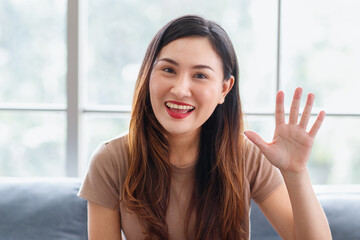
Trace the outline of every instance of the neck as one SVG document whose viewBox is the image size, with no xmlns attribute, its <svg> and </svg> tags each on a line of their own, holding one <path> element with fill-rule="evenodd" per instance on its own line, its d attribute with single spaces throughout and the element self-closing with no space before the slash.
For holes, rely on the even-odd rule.
<svg viewBox="0 0 360 240">
<path fill-rule="evenodd" d="M 182 136 L 176 135 L 172 135 L 168 137 L 169 144 L 170 148 L 170 163 L 176 166 L 177 167 L 184 167 L 193 164 L 196 160 L 198 156 L 198 152 L 200 140 L 200 132 L 194 134 L 180 135 Z"/>
</svg>

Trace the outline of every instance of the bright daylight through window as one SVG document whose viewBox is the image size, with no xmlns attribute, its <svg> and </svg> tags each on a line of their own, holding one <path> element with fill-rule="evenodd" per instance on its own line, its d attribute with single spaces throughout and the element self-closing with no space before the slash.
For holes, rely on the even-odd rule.
<svg viewBox="0 0 360 240">
<path fill-rule="evenodd" d="M 0 176 L 38 177 L 83 176 L 90 156 L 100 142 L 115 137 L 128 129 L 133 90 L 142 59 L 151 38 L 160 27 L 174 17 L 186 14 L 198 14 L 221 24 L 230 35 L 238 55 L 240 67 L 240 93 L 247 120 L 246 127 L 259 133 L 270 142 L 275 127 L 274 118 L 275 94 L 280 89 L 284 90 L 287 96 L 291 96 L 298 85 L 304 88 L 304 93 L 313 92 L 316 97 L 313 121 L 320 110 L 325 110 L 327 117 L 317 137 L 308 167 L 314 184 L 360 184 L 360 109 L 355 103 L 360 103 L 360 67 L 360 34 L 358 30 L 360 2 L 356 0 L 282 1 L 280 6 L 278 0 L 223 0 L 209 1 L 173 0 L 174 5 L 162 0 L 147 1 L 143 0 L 130 1 L 126 0 L 83 1 L 79 9 L 71 9 L 72 5 L 67 0 L 0 0 Z M 81 98 L 75 128 L 79 135 L 77 142 L 80 157 L 69 166 L 67 142 L 75 139 L 67 136 L 68 108 L 67 104 L 70 97 Z M 82 51 L 75 44 L 75 50 L 81 54 L 78 65 L 72 70 L 86 72 L 73 80 L 67 82 L 67 57 L 72 43 L 68 39 L 76 39 L 78 34 Z M 67 83 L 81 86 L 78 92 L 68 93 Z M 76 24 L 84 31 L 67 31 Z M 290 97 L 285 100 L 285 109 L 289 109 L 291 101 Z M 79 166 L 74 175 L 69 167 Z"/>
</svg>

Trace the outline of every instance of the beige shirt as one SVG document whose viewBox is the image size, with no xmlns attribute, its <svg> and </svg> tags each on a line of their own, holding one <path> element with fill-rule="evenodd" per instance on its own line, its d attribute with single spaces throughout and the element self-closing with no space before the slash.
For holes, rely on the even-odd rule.
<svg viewBox="0 0 360 240">
<path fill-rule="evenodd" d="M 100 145 L 91 158 L 89 168 L 83 183 L 79 191 L 78 196 L 108 208 L 114 209 L 120 200 L 122 188 L 128 169 L 128 137 L 127 135 L 111 140 Z M 247 139 L 245 141 L 245 179 L 244 183 L 245 213 L 249 215 L 251 197 L 255 202 L 260 203 L 276 189 L 283 181 L 279 171 L 268 162 L 256 146 Z M 194 164 L 183 168 L 173 166 L 173 170 L 170 191 L 170 199 L 166 217 L 166 221 L 168 226 L 169 239 L 174 240 L 181 240 L 186 239 L 184 233 L 185 221 L 185 217 L 190 194 L 192 190 L 194 173 Z M 139 220 L 135 214 L 129 213 L 121 201 L 119 210 L 121 218 L 121 228 L 127 240 L 137 240 L 145 238 Z M 242 224 L 245 230 L 249 233 L 249 217 Z M 191 228 L 194 224 L 190 224 L 190 234 L 195 230 Z"/>
</svg>

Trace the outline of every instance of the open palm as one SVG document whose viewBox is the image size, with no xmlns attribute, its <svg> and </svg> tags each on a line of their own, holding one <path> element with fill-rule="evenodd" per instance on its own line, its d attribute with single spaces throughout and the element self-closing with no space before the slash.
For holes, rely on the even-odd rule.
<svg viewBox="0 0 360 240">
<path fill-rule="evenodd" d="M 302 88 L 297 88 L 295 91 L 290 111 L 289 122 L 285 124 L 284 101 L 284 94 L 281 90 L 276 97 L 276 111 L 275 115 L 276 121 L 276 126 L 273 141 L 270 143 L 265 142 L 258 134 L 252 131 L 246 131 L 245 134 L 252 142 L 258 146 L 260 150 L 271 163 L 282 171 L 298 173 L 304 170 L 309 159 L 315 136 L 320 128 L 325 116 L 325 112 L 321 111 L 309 132 L 306 131 L 307 126 L 309 121 L 314 100 L 314 95 L 310 93 L 307 98 L 307 102 L 298 124 L 299 110 L 302 92 Z"/>
</svg>

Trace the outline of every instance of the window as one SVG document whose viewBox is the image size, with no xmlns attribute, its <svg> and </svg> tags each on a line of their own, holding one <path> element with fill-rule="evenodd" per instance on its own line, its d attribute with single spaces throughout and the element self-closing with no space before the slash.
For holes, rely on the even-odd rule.
<svg viewBox="0 0 360 240">
<path fill-rule="evenodd" d="M 28 1 L 0 0 L 0 117 L 0 176 L 65 176 L 66 109 L 65 105 L 66 101 L 66 43 L 65 39 L 66 19 L 66 1 L 53 0 L 45 1 L 30 0 Z M 40 3 L 42 7 L 34 7 Z"/>
<path fill-rule="evenodd" d="M 333 0 L 329 1 L 284 1 L 282 6 L 281 57 L 281 69 L 280 73 L 281 87 L 289 92 L 300 84 L 307 91 L 314 91 L 316 99 L 315 111 L 323 109 L 329 114 L 318 135 L 309 164 L 313 181 L 319 183 L 360 183 L 359 170 L 360 158 L 359 151 L 360 141 L 359 133 L 360 113 L 360 107 L 355 103 L 360 103 L 360 80 L 360 69 L 357 65 L 360 61 L 360 47 L 358 43 L 360 39 L 360 32 L 357 25 L 360 21 L 360 17 L 355 10 L 360 8 L 360 3 L 354 0 L 344 1 Z M 290 104 L 290 99 L 288 99 L 288 107 Z"/>
<path fill-rule="evenodd" d="M 317 137 L 309 164 L 313 184 L 348 184 L 360 182 L 360 140 L 359 133 L 360 109 L 356 104 L 360 101 L 360 71 L 358 65 L 360 58 L 360 33 L 356 24 L 360 21 L 360 17 L 356 12 L 360 5 L 356 0 L 305 1 L 255 0 L 224 0 L 208 1 L 174 0 L 170 1 L 158 0 L 150 1 L 140 0 L 68 1 L 62 0 L 40 1 L 0 0 L 0 133 L 0 176 L 83 176 L 87 166 L 87 160 L 100 142 L 117 136 L 128 128 L 133 90 L 138 72 L 148 44 L 160 27 L 173 18 L 185 14 L 198 14 L 218 22 L 228 32 L 237 52 L 240 66 L 240 92 L 246 116 L 246 127 L 259 132 L 267 141 L 271 140 L 274 129 L 275 94 L 280 88 L 286 92 L 286 109 L 288 111 L 294 89 L 298 86 L 304 87 L 304 93 L 314 91 L 316 98 L 313 120 L 320 109 L 327 111 L 327 117 Z M 41 4 L 42 8 L 32 8 L 36 4 Z"/>
</svg>

